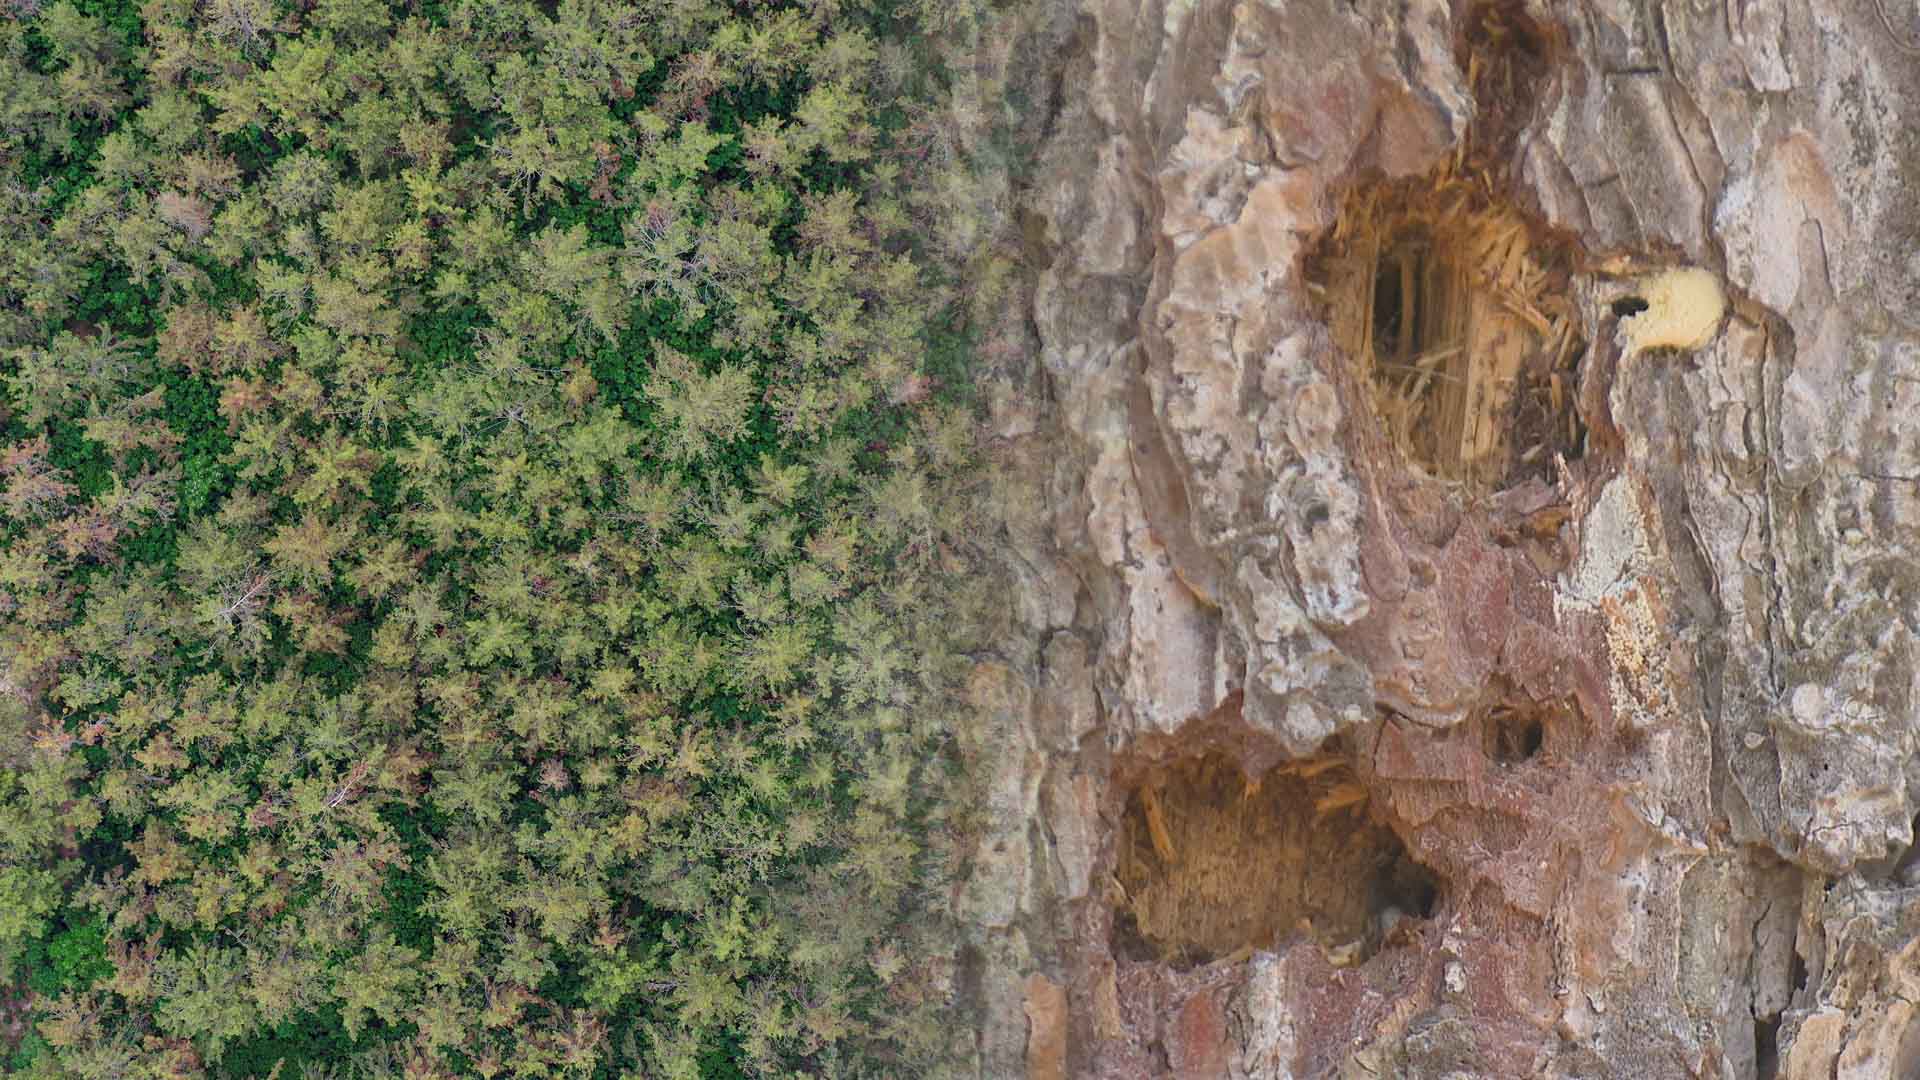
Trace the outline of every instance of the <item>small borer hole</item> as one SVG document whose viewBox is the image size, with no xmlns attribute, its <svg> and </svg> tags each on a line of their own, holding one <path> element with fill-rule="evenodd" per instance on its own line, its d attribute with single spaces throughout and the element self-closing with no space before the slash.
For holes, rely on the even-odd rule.
<svg viewBox="0 0 1920 1080">
<path fill-rule="evenodd" d="M 1530 710 L 1501 709 L 1488 717 L 1493 760 L 1504 765 L 1513 765 L 1529 760 L 1538 754 L 1544 743 L 1544 723 L 1538 715 Z"/>
</svg>

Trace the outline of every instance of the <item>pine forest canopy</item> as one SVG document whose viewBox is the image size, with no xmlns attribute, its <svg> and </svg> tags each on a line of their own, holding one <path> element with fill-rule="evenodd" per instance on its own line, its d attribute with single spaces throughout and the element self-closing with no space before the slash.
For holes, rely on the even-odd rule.
<svg viewBox="0 0 1920 1080">
<path fill-rule="evenodd" d="M 971 15 L 955 3 L 559 0 L 6 0 L 0 44 L 0 1013 L 6 1072 L 31 1078 L 933 1076 L 955 960 L 926 899 L 948 875 L 950 694 L 975 599 L 955 573 L 972 551 L 963 500 L 975 435 L 966 386 L 969 160 L 952 149 L 944 46 Z"/>
</svg>

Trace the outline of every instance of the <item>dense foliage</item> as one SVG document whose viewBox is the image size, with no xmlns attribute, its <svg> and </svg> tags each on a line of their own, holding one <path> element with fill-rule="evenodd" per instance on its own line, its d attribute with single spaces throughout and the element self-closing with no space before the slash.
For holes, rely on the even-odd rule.
<svg viewBox="0 0 1920 1080">
<path fill-rule="evenodd" d="M 46 1078 L 932 1075 L 954 964 L 928 897 L 939 882 L 956 633 L 971 428 L 959 373 L 968 347 L 951 288 L 961 168 L 940 130 L 946 77 L 924 43 L 966 16 L 954 3 L 915 12 L 845 0 L 407 0 L 13 0 L 0 24 L 0 917 L 0 1014 L 32 1020 L 0 1044 L 12 1073 Z"/>
</svg>

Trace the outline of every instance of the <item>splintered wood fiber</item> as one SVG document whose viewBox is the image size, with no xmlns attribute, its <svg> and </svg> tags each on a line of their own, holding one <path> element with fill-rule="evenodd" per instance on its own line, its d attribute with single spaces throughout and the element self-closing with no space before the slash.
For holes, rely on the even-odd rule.
<svg viewBox="0 0 1920 1080">
<path fill-rule="evenodd" d="M 1330 235 L 1323 267 L 1330 328 L 1343 350 L 1363 367 L 1373 387 L 1375 408 L 1389 436 L 1409 462 L 1436 476 L 1486 489 L 1496 486 L 1519 463 L 1532 463 L 1561 436 L 1564 423 L 1526 434 L 1527 445 L 1516 445 L 1513 419 L 1517 395 L 1524 391 L 1543 398 L 1528 413 L 1562 414 L 1570 404 L 1566 373 L 1583 342 L 1567 295 L 1564 268 L 1535 256 L 1534 231 L 1519 211 L 1497 199 L 1484 175 L 1462 176 L 1452 164 L 1429 176 L 1361 187 L 1349 195 Z"/>
<path fill-rule="evenodd" d="M 1281 766 L 1250 785 L 1239 768 L 1224 756 L 1212 755 L 1178 764 L 1142 784 L 1129 798 L 1115 872 L 1139 935 L 1168 963 L 1202 963 L 1250 948 L 1269 948 L 1298 932 L 1332 948 L 1367 939 L 1380 901 L 1379 883 L 1404 850 L 1392 831 L 1365 820 L 1366 792 L 1345 765 L 1327 758 Z"/>
</svg>

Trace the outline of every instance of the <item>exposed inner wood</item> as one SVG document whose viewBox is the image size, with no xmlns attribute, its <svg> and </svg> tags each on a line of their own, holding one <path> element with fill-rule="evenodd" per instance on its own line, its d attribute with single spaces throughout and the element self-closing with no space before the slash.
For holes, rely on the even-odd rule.
<svg viewBox="0 0 1920 1080">
<path fill-rule="evenodd" d="M 1251 948 L 1269 948 L 1298 932 L 1343 958 L 1360 959 L 1377 947 L 1384 927 L 1397 918 L 1427 916 L 1435 899 L 1433 881 L 1410 860 L 1394 832 L 1367 817 L 1368 791 L 1338 759 L 1311 759 L 1284 765 L 1251 782 L 1225 754 L 1207 754 L 1164 769 L 1136 788 L 1128 802 L 1115 870 L 1129 926 L 1159 959 L 1180 966 L 1204 963 Z"/>
<path fill-rule="evenodd" d="M 1318 266 L 1337 343 L 1367 371 L 1381 423 L 1408 463 L 1430 475 L 1486 492 L 1533 473 L 1548 475 L 1554 453 L 1577 457 L 1582 435 L 1568 391 L 1586 343 L 1567 295 L 1569 251 L 1534 228 L 1523 214 L 1496 198 L 1485 176 L 1461 176 L 1451 165 L 1425 177 L 1360 186 L 1349 196 Z"/>
</svg>

